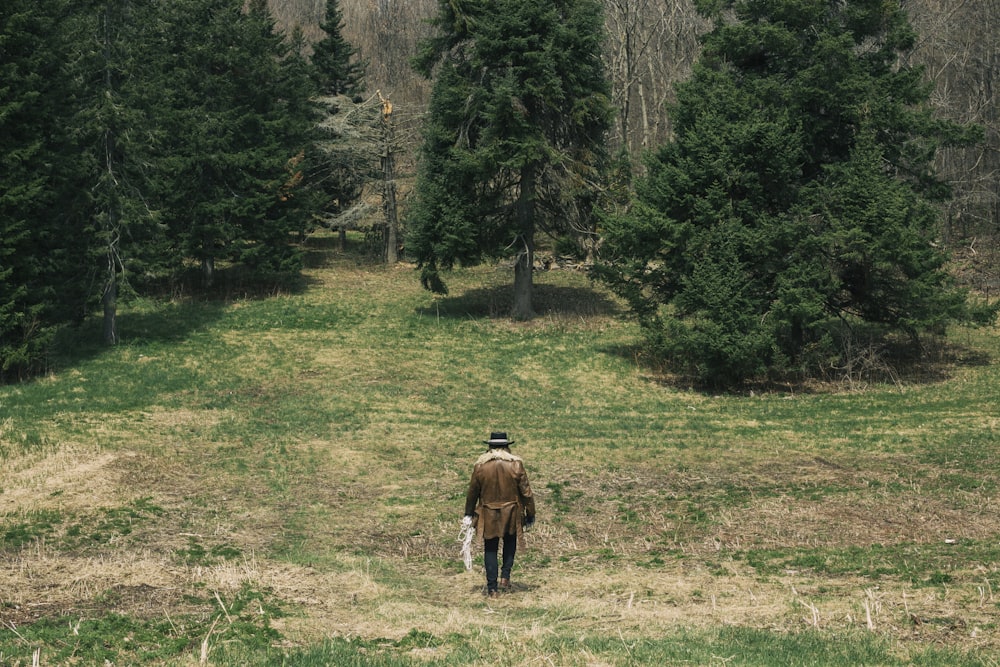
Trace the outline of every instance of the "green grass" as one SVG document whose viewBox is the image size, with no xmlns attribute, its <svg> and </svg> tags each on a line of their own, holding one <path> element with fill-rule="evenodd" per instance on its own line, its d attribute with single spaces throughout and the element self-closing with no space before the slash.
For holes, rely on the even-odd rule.
<svg viewBox="0 0 1000 667">
<path fill-rule="evenodd" d="M 808 631 L 787 636 L 745 628 L 730 628 L 711 633 L 682 631 L 675 635 L 626 642 L 619 639 L 566 636 L 551 638 L 539 644 L 514 642 L 496 634 L 439 637 L 414 631 L 399 639 L 329 639 L 304 649 L 279 649 L 267 646 L 268 634 L 257 632 L 237 640 L 231 639 L 209 654 L 213 664 L 236 664 L 248 667 L 329 667 L 379 667 L 448 666 L 502 664 L 522 664 L 537 655 L 552 656 L 557 664 L 585 666 L 608 660 L 617 665 L 731 665 L 770 667 L 774 665 L 820 665 L 833 667 L 926 665 L 930 666 L 977 667 L 995 664 L 986 656 L 928 647 L 902 656 L 890 643 L 867 634 L 846 637 Z M 183 638 L 168 639 L 173 632 L 168 623 L 143 623 L 112 615 L 99 621 L 75 626 L 84 637 L 108 636 L 103 642 L 79 640 L 53 656 L 57 660 L 72 657 L 77 663 L 127 658 L 131 664 L 154 664 L 185 648 Z M 40 638 L 49 624 L 38 624 Z"/>
<path fill-rule="evenodd" d="M 0 390 L 0 664 L 29 664 L 36 650 L 45 664 L 196 664 L 203 649 L 217 665 L 715 664 L 738 665 L 986 665 L 1000 662 L 1000 553 L 994 500 L 1000 478 L 995 401 L 1000 340 L 996 330 L 956 332 L 941 361 L 890 385 L 816 387 L 717 395 L 691 390 L 643 365 L 637 330 L 609 296 L 575 271 L 538 274 L 537 320 L 516 324 L 499 315 L 509 306 L 509 270 L 498 265 L 459 271 L 446 298 L 423 293 L 411 268 L 367 266 L 316 241 L 305 290 L 258 300 L 136 302 L 120 313 L 121 346 L 71 345 L 71 340 L 100 341 L 99 321 L 67 334 L 46 377 Z M 491 430 L 508 430 L 529 467 L 540 519 L 517 558 L 517 591 L 494 606 L 483 602 L 480 572 L 465 573 L 455 543 L 470 467 Z"/>
<path fill-rule="evenodd" d="M 42 510 L 27 513 L 19 522 L 6 522 L 0 535 L 0 543 L 4 550 L 13 550 L 37 540 L 43 539 L 53 534 L 57 526 L 63 522 L 63 518 L 59 512 L 48 510 Z"/>
<path fill-rule="evenodd" d="M 952 583 L 954 577 L 949 572 L 962 572 L 975 569 L 979 564 L 1000 563 L 1000 546 L 991 540 L 986 542 L 969 541 L 956 544 L 905 544 L 852 546 L 847 548 L 752 550 L 734 553 L 733 557 L 747 562 L 762 574 L 775 574 L 787 570 L 806 570 L 818 575 L 834 577 L 848 575 L 856 575 L 875 582 L 885 578 L 896 578 L 908 581 L 918 586 L 930 586 Z M 999 580 L 997 574 L 992 573 L 984 577 L 995 587 Z"/>
</svg>

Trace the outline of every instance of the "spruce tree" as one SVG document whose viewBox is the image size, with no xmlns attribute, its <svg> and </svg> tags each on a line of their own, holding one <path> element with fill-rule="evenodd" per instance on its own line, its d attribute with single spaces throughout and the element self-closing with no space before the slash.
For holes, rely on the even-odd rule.
<svg viewBox="0 0 1000 667">
<path fill-rule="evenodd" d="M 447 290 L 439 272 L 459 264 L 473 264 L 485 257 L 513 256 L 515 265 L 513 317 L 523 320 L 532 316 L 532 274 L 537 233 L 561 234 L 575 222 L 567 212 L 586 208 L 591 187 L 600 180 L 605 158 L 604 140 L 609 121 L 608 85 L 600 58 L 603 38 L 602 8 L 596 0 L 557 0 L 541 3 L 528 0 L 475 0 L 459 3 L 441 0 L 436 24 L 439 36 L 425 42 L 414 66 L 434 82 L 417 181 L 416 200 L 409 213 L 407 248 L 416 257 L 424 286 L 439 292 Z"/>
<path fill-rule="evenodd" d="M 72 5 L 58 0 L 42 3 L 26 0 L 8 0 L 0 5 L 0 380 L 21 378 L 42 369 L 50 339 L 57 326 L 79 319 L 85 311 L 87 277 L 85 273 L 87 191 L 82 185 L 81 147 L 74 132 L 75 94 L 79 89 L 66 68 L 74 44 Z"/>
<path fill-rule="evenodd" d="M 44 109 L 44 103 L 55 103 L 44 91 L 53 72 L 58 72 L 58 56 L 43 47 L 45 34 L 55 28 L 54 17 L 33 1 L 13 0 L 0 7 L 0 334 L 0 379 L 9 374 L 18 374 L 40 356 L 37 348 L 44 343 L 45 330 L 37 331 L 39 317 L 53 297 L 38 282 L 40 275 L 39 259 L 34 253 L 38 240 L 33 232 L 40 221 L 39 198 L 46 190 L 45 171 L 31 166 L 45 161 L 46 119 L 50 109 Z"/>
<path fill-rule="evenodd" d="M 340 95 L 355 96 L 363 91 L 363 81 L 364 63 L 359 61 L 357 57 L 358 51 L 342 35 L 343 17 L 338 0 L 327 0 L 324 20 L 320 23 L 320 29 L 325 33 L 324 37 L 313 45 L 312 63 L 317 87 L 321 94 L 332 96 Z"/>
<path fill-rule="evenodd" d="M 308 143 L 313 111 L 306 102 L 312 91 L 308 75 L 277 30 L 263 0 L 253 0 L 245 9 L 242 0 L 181 0 L 170 4 L 165 40 L 177 54 L 163 81 L 172 103 L 164 121 L 167 132 L 159 160 L 165 177 L 162 192 L 165 218 L 179 258 L 192 258 L 201 265 L 206 285 L 214 282 L 216 259 L 247 264 L 254 271 L 277 277 L 295 275 L 302 263 L 293 243 L 302 229 L 305 212 L 289 191 L 297 172 L 296 161 Z"/>
<path fill-rule="evenodd" d="M 243 233 L 247 242 L 238 259 L 263 278 L 270 276 L 281 281 L 294 280 L 303 266 L 301 256 L 295 244 L 303 236 L 313 212 L 313 203 L 302 183 L 307 151 L 314 136 L 317 113 L 312 101 L 316 91 L 309 68 L 294 34 L 289 38 L 280 32 L 265 0 L 251 0 L 247 17 L 250 44 L 258 43 L 263 53 L 256 70 L 244 85 L 260 86 L 254 106 L 261 123 L 249 139 L 257 153 L 254 164 L 263 195 L 258 213 L 245 218 Z"/>
<path fill-rule="evenodd" d="M 117 310 L 119 296 L 131 291 L 130 273 L 151 273 L 163 248 L 149 181 L 155 172 L 153 147 L 157 139 L 161 92 L 156 84 L 167 55 L 159 51 L 149 26 L 156 25 L 158 5 L 130 0 L 93 0 L 78 17 L 77 32 L 81 55 L 73 65 L 73 75 L 81 84 L 74 125 L 84 147 L 81 156 L 86 165 L 86 188 L 91 197 L 88 209 L 89 253 L 79 252 L 87 258 L 94 294 L 103 309 L 103 337 L 106 344 L 118 343 Z"/>
<path fill-rule="evenodd" d="M 703 0 L 697 4 L 715 25 L 703 38 L 704 50 L 691 78 L 678 87 L 676 104 L 670 110 L 674 138 L 647 161 L 647 175 L 636 184 L 636 200 L 629 215 L 607 221 L 601 276 L 630 303 L 660 353 L 704 382 L 724 384 L 773 373 L 820 373 L 843 363 L 851 348 L 900 332 L 915 342 L 921 333 L 940 330 L 944 323 L 989 317 L 988 311 L 972 311 L 944 273 L 945 255 L 936 249 L 937 217 L 931 203 L 948 195 L 947 186 L 934 177 L 930 163 L 937 146 L 971 141 L 976 131 L 932 118 L 920 70 L 903 66 L 899 56 L 913 47 L 915 36 L 899 3 L 876 0 Z"/>
</svg>

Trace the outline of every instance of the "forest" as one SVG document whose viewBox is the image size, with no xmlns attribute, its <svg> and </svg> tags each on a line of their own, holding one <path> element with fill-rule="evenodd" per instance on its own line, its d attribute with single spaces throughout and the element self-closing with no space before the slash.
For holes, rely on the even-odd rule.
<svg viewBox="0 0 1000 667">
<path fill-rule="evenodd" d="M 960 122 L 981 124 L 986 130 L 985 142 L 972 149 L 941 151 L 938 166 L 946 179 L 960 186 L 945 212 L 945 237 L 955 242 L 989 238 L 996 231 L 1000 209 L 1000 134 L 998 78 L 1000 51 L 995 37 L 1000 29 L 1000 4 L 991 1 L 945 0 L 906 0 L 901 3 L 919 37 L 914 49 L 907 56 L 907 64 L 924 66 L 927 79 L 933 84 L 932 105 L 940 116 Z M 695 0 L 602 0 L 607 40 L 603 55 L 617 113 L 608 140 L 613 147 L 625 145 L 633 156 L 660 145 L 670 134 L 670 118 L 663 106 L 675 99 L 674 86 L 688 77 L 699 52 L 699 36 L 709 28 L 708 22 L 696 12 Z M 417 145 L 417 131 L 431 91 L 428 82 L 414 72 L 410 64 L 420 41 L 434 32 L 427 22 L 435 13 L 438 0 L 340 0 L 344 38 L 358 50 L 369 94 L 378 89 L 393 99 L 410 149 Z M 316 39 L 326 0 L 269 0 L 276 19 L 287 29 L 300 25 L 308 38 Z"/>
<path fill-rule="evenodd" d="M 435 63 L 415 68 L 422 49 L 439 37 L 449 12 L 471 17 L 488 14 L 492 3 L 376 0 L 187 0 L 171 3 L 62 0 L 45 6 L 14 0 L 3 8 L 3 96 L 0 100 L 4 195 L 0 203 L 0 378 L 27 378 L 42 371 L 54 332 L 102 313 L 104 342 L 117 343 L 117 300 L 142 295 L 172 298 L 198 292 L 230 297 L 273 292 L 294 285 L 302 265 L 298 245 L 317 228 L 364 229 L 383 261 L 416 260 L 426 286 L 445 289 L 437 267 L 473 263 L 499 251 L 468 243 L 445 252 L 432 234 L 455 235 L 416 221 L 442 215 L 420 190 L 419 156 L 434 125 Z M 925 190 L 907 208 L 934 207 L 898 224 L 919 227 L 920 258 L 884 273 L 934 275 L 907 293 L 946 292 L 942 269 L 988 302 L 999 286 L 996 271 L 1000 152 L 996 91 L 996 2 L 916 0 L 886 10 L 865 2 L 848 3 L 852 11 L 885 12 L 851 48 L 858 63 L 879 52 L 888 75 L 918 74 L 901 94 L 873 91 L 859 106 L 886 105 L 888 118 L 909 105 L 929 108 L 931 115 L 892 131 L 927 140 L 903 147 L 905 165 L 892 163 Z M 777 15 L 748 19 L 745 3 L 672 0 L 558 2 L 559 12 L 596 16 L 593 55 L 602 71 L 591 88 L 607 101 L 606 118 L 595 107 L 586 150 L 603 158 L 599 180 L 568 167 L 561 180 L 538 185 L 579 220 L 552 222 L 542 243 L 551 253 L 578 252 L 590 263 L 594 249 L 636 209 L 628 194 L 657 178 L 648 157 L 685 135 L 680 89 L 690 81 L 715 34 L 725 63 L 726 32 L 736 23 L 777 24 Z M 859 317 L 911 335 L 962 319 L 986 321 L 990 313 L 959 314 L 954 293 L 913 309 L 902 295 L 873 314 L 871 303 L 896 285 L 857 298 L 854 285 L 841 284 L 818 296 L 827 312 L 823 322 L 791 319 L 792 333 L 761 332 L 755 345 L 733 339 L 743 357 L 759 357 L 764 347 L 780 349 L 778 356 L 747 367 L 727 348 L 715 368 L 690 369 L 696 374 L 743 379 L 775 366 L 810 374 L 830 359 L 803 359 L 800 351 L 827 337 L 829 318 Z M 676 305 L 671 289 L 638 275 L 661 260 L 621 254 L 636 240 L 619 235 L 606 246 L 610 266 L 602 276 L 640 315 Z M 689 308 L 701 321 L 683 330 L 654 322 L 652 336 L 689 341 L 662 352 L 679 359 L 719 336 L 717 326 L 698 304 Z M 768 11 L 781 12 L 842 12 L 829 2 L 778 2 Z M 760 258 L 739 255 L 715 260 L 721 270 L 737 273 Z M 786 301 L 752 305 L 765 313 L 814 307 Z M 712 294 L 677 298 L 718 300 L 734 286 L 715 280 Z M 906 37 L 885 39 L 890 21 L 904 20 Z M 774 276 L 740 280 L 765 291 Z M 515 303 L 515 317 L 531 317 L 530 302 Z M 583 192 L 565 186 L 580 179 L 598 185 Z M 533 238 L 526 256 L 528 277 L 535 266 Z M 502 183 L 505 175 L 478 174 L 480 182 Z M 746 202 L 746 206 L 804 205 L 796 202 Z M 510 248 L 506 229 L 491 241 Z M 519 195 L 498 191 L 490 195 L 512 202 Z M 874 269 L 862 267 L 866 289 Z M 894 205 L 868 201 L 870 211 Z M 454 39 L 485 43 L 484 35 Z M 890 224 L 875 234 L 899 234 Z"/>
</svg>

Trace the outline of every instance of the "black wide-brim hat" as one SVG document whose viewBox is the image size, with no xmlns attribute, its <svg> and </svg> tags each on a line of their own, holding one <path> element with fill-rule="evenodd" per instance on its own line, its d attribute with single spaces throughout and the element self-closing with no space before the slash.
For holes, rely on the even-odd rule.
<svg viewBox="0 0 1000 667">
<path fill-rule="evenodd" d="M 507 432 L 491 432 L 490 439 L 483 442 L 493 447 L 498 446 L 509 446 L 515 442 L 507 439 Z"/>
</svg>

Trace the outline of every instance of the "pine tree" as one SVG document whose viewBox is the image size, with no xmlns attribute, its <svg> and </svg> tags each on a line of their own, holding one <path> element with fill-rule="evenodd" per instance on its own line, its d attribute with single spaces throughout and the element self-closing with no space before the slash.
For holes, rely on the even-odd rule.
<svg viewBox="0 0 1000 667">
<path fill-rule="evenodd" d="M 306 103 L 313 89 L 306 79 L 308 73 L 277 31 L 263 0 L 253 0 L 246 11 L 242 0 L 182 0 L 171 4 L 166 39 L 177 55 L 172 68 L 167 71 L 164 84 L 171 97 L 171 107 L 164 121 L 169 139 L 160 149 L 165 180 L 162 194 L 171 237 L 178 246 L 179 256 L 193 258 L 201 264 L 206 284 L 213 284 L 216 259 L 245 263 L 256 271 L 275 276 L 296 274 L 302 262 L 292 243 L 302 229 L 305 212 L 288 190 L 295 182 L 296 161 L 308 143 L 313 120 L 311 107 Z"/>
<path fill-rule="evenodd" d="M 51 336 L 57 327 L 80 317 L 85 310 L 86 275 L 81 272 L 86 245 L 82 212 L 87 206 L 86 190 L 81 187 L 80 147 L 73 132 L 74 94 L 77 88 L 65 68 L 73 43 L 71 4 L 58 1 L 39 3 L 28 0 L 9 0 L 0 5 L 0 380 L 23 377 L 42 368 Z"/>
<path fill-rule="evenodd" d="M 418 176 L 416 200 L 409 214 L 407 247 L 419 264 L 423 285 L 438 292 L 447 290 L 438 271 L 512 253 L 515 259 L 513 317 L 523 320 L 532 316 L 532 277 L 536 233 L 558 235 L 572 223 L 566 211 L 586 207 L 591 186 L 600 180 L 604 162 L 604 137 L 609 124 L 608 85 L 600 58 L 603 35 L 602 10 L 596 0 L 558 0 L 542 3 L 525 0 L 476 0 L 460 3 L 441 0 L 436 24 L 440 35 L 426 42 L 415 65 L 423 75 L 435 77 Z"/>
<path fill-rule="evenodd" d="M 263 55 L 253 76 L 262 88 L 254 106 L 262 125 L 248 138 L 251 143 L 256 142 L 255 171 L 259 176 L 263 195 L 257 215 L 247 215 L 242 232 L 248 242 L 238 258 L 261 277 L 271 276 L 282 281 L 296 278 L 302 267 L 301 255 L 294 244 L 304 233 L 312 213 L 313 202 L 302 184 L 307 149 L 313 140 L 317 113 L 312 101 L 316 91 L 309 67 L 294 33 L 290 39 L 280 33 L 265 0 L 251 0 L 247 18 L 250 44 L 259 43 Z"/>
<path fill-rule="evenodd" d="M 77 18 L 77 32 L 81 55 L 73 65 L 73 75 L 81 84 L 74 125 L 83 145 L 81 157 L 86 163 L 86 188 L 91 194 L 87 229 L 90 233 L 90 253 L 79 253 L 91 263 L 88 269 L 103 311 L 103 336 L 106 344 L 118 343 L 117 310 L 119 296 L 131 291 L 130 273 L 148 273 L 162 250 L 161 235 L 152 206 L 149 180 L 153 172 L 153 151 L 158 125 L 160 92 L 155 83 L 167 54 L 158 51 L 150 29 L 157 19 L 157 6 L 130 0 L 95 0 Z"/>
<path fill-rule="evenodd" d="M 931 118 L 920 70 L 901 67 L 899 56 L 913 46 L 915 37 L 898 2 L 875 0 L 703 0 L 698 6 L 715 21 L 691 79 L 680 85 L 671 117 L 675 137 L 648 161 L 648 174 L 636 185 L 636 200 L 630 215 L 608 221 L 600 275 L 628 301 L 661 353 L 705 382 L 730 383 L 772 372 L 816 373 L 841 362 L 858 336 L 903 332 L 912 339 L 947 322 L 989 316 L 966 308 L 964 294 L 954 289 L 942 269 L 946 257 L 934 248 L 938 225 L 931 201 L 947 196 L 947 188 L 931 172 L 931 160 L 938 145 L 970 141 L 975 131 Z"/>
<path fill-rule="evenodd" d="M 342 35 L 343 17 L 338 0 L 327 0 L 325 17 L 319 28 L 326 34 L 323 38 L 313 45 L 312 63 L 317 87 L 321 94 L 332 96 L 340 95 L 355 96 L 360 94 L 364 88 L 363 77 L 365 64 L 357 59 L 358 50 L 351 45 Z"/>
<path fill-rule="evenodd" d="M 67 323 L 78 322 L 103 300 L 106 341 L 117 341 L 116 315 L 118 294 L 133 287 L 130 275 L 155 276 L 194 257 L 210 262 L 217 256 L 249 266 L 263 276 L 295 276 L 302 265 L 292 242 L 303 233 L 312 203 L 301 194 L 302 163 L 314 123 L 312 70 L 300 51 L 290 52 L 261 0 L 187 0 L 171 3 L 137 3 L 132 0 L 94 0 L 36 3 L 13 0 L 0 9 L 0 161 L 0 368 L 0 376 L 21 376 L 38 368 L 53 330 Z"/>
<path fill-rule="evenodd" d="M 39 278 L 39 266 L 32 249 L 36 241 L 33 231 L 38 220 L 38 198 L 45 190 L 45 173 L 31 166 L 43 155 L 46 129 L 39 120 L 46 118 L 39 108 L 44 103 L 46 74 L 58 70 L 58 57 L 42 47 L 45 33 L 54 28 L 53 17 L 44 13 L 35 2 L 12 1 L 0 7 L 0 151 L 0 291 L 0 379 L 9 373 L 17 374 L 39 356 L 38 347 L 44 344 L 44 332 L 37 329 L 39 317 L 51 296 L 29 286 Z"/>
</svg>

